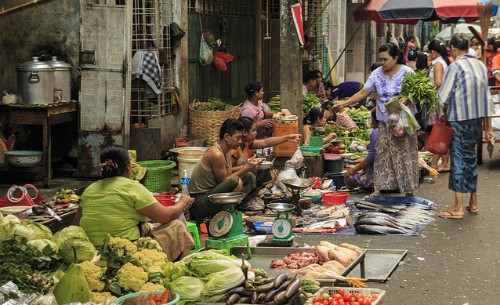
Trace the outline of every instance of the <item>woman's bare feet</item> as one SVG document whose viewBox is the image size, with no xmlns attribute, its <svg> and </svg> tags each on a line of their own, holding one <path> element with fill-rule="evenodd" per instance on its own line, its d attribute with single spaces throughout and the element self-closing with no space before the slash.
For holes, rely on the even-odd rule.
<svg viewBox="0 0 500 305">
<path fill-rule="evenodd" d="M 368 196 L 371 197 L 376 197 L 380 196 L 380 191 L 378 190 L 373 190 L 375 191 Z"/>
</svg>

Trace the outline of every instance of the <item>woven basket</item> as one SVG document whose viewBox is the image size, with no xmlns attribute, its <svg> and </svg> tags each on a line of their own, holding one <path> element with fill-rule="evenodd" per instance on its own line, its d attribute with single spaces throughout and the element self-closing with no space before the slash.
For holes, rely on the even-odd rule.
<svg viewBox="0 0 500 305">
<path fill-rule="evenodd" d="M 177 165 L 174 161 L 162 160 L 150 160 L 148 161 L 144 161 L 136 162 L 141 166 L 147 168 L 145 176 L 140 182 L 150 191 L 154 193 L 167 192 L 170 190 L 172 169 Z"/>
<path fill-rule="evenodd" d="M 233 106 L 232 109 L 224 111 L 200 111 L 195 109 L 197 105 L 208 104 L 208 102 L 201 102 L 194 100 L 189 106 L 189 129 L 191 138 L 196 139 L 206 139 L 207 146 L 211 146 L 215 144 L 219 141 L 219 132 L 223 122 L 227 119 L 232 118 L 238 119 L 241 111 L 239 106 Z"/>
</svg>

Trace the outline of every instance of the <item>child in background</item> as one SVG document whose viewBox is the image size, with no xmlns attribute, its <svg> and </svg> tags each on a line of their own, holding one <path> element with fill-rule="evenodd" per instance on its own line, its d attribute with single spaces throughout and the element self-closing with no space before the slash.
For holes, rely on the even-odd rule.
<svg viewBox="0 0 500 305">
<path fill-rule="evenodd" d="M 313 107 L 308 113 L 306 117 L 304 117 L 303 124 L 303 132 L 304 146 L 309 146 L 309 143 L 312 132 L 311 132 L 310 128 L 315 127 L 324 127 L 327 120 L 324 116 L 324 109 L 319 107 Z M 324 143 L 321 148 L 326 149 L 331 146 L 331 141 L 337 137 L 336 133 L 332 133 L 323 138 Z"/>
</svg>

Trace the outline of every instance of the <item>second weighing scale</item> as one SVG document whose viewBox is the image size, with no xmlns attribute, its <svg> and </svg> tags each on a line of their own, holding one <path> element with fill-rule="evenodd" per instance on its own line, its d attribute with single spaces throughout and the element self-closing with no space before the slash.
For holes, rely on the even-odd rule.
<svg viewBox="0 0 500 305">
<path fill-rule="evenodd" d="M 273 223 L 272 228 L 272 232 L 274 236 L 273 242 L 286 242 L 284 243 L 292 242 L 294 238 L 293 231 L 293 227 L 292 220 L 289 214 L 295 209 L 295 205 L 284 203 L 272 203 L 267 205 L 268 208 L 277 214 L 276 218 Z"/>
</svg>

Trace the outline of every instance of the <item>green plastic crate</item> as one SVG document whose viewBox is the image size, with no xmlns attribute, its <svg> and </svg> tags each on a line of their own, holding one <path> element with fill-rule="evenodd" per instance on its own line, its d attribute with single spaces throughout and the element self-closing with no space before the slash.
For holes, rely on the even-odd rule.
<svg viewBox="0 0 500 305">
<path fill-rule="evenodd" d="M 150 160 L 148 161 L 141 161 L 136 163 L 141 166 L 147 168 L 146 174 L 141 183 L 150 191 L 154 193 L 166 192 L 170 191 L 172 170 L 176 165 L 175 161 L 163 160 Z"/>
</svg>

